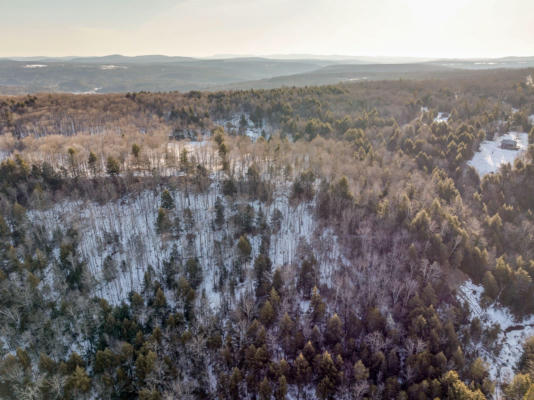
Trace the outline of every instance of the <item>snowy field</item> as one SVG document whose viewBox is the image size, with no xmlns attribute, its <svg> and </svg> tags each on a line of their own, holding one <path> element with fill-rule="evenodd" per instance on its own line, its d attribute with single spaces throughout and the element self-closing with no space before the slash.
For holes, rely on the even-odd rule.
<svg viewBox="0 0 534 400">
<path fill-rule="evenodd" d="M 126 66 L 108 65 L 101 65 L 100 68 L 102 70 L 112 70 L 123 69 L 127 69 L 127 67 Z"/>
<path fill-rule="evenodd" d="M 438 112 L 438 115 L 434 118 L 434 122 L 440 123 L 442 122 L 447 123 L 449 118 L 449 113 L 443 112 Z"/>
<path fill-rule="evenodd" d="M 47 66 L 48 65 L 40 64 L 28 64 L 24 66 L 24 68 L 31 69 L 42 68 L 46 68 Z"/>
<path fill-rule="evenodd" d="M 486 140 L 481 143 L 479 151 L 475 153 L 474 158 L 467 163 L 469 165 L 475 168 L 481 177 L 490 173 L 497 172 L 500 166 L 506 163 L 513 164 L 514 160 L 526 150 L 528 146 L 528 134 L 525 133 L 510 132 L 493 141 L 488 141 Z M 504 139 L 513 139 L 517 141 L 520 150 L 509 150 L 501 148 L 501 141 Z"/>
<path fill-rule="evenodd" d="M 522 354 L 522 344 L 529 337 L 534 335 L 534 316 L 520 321 L 516 320 L 507 308 L 493 304 L 489 307 L 485 308 L 481 307 L 481 297 L 484 290 L 481 285 L 477 285 L 468 280 L 460 287 L 458 296 L 461 301 L 467 301 L 471 314 L 471 319 L 477 317 L 479 318 L 484 328 L 491 328 L 494 324 L 499 324 L 501 331 L 498 337 L 497 344 L 502 346 L 500 352 L 496 355 L 484 348 L 482 344 L 478 344 L 478 349 L 488 365 L 491 377 L 500 381 L 506 381 L 513 376 L 513 370 L 516 366 Z"/>
</svg>

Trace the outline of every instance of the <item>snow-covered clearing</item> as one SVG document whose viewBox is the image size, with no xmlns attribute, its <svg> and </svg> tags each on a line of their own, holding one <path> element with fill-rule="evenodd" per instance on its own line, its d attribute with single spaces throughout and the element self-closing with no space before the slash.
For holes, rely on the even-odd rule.
<svg viewBox="0 0 534 400">
<path fill-rule="evenodd" d="M 484 290 L 481 285 L 477 285 L 469 280 L 461 285 L 458 291 L 458 295 L 461 301 L 466 301 L 469 307 L 472 319 L 478 316 L 484 328 L 490 328 L 496 324 L 500 325 L 501 331 L 498 336 L 497 345 L 502 346 L 498 354 L 494 354 L 488 350 L 479 342 L 478 349 L 488 365 L 491 377 L 500 381 L 505 381 L 513 375 L 513 370 L 516 366 L 522 354 L 522 344 L 526 339 L 534 334 L 534 316 L 519 321 L 512 315 L 508 309 L 495 304 L 485 308 L 481 307 L 481 298 Z"/>
<path fill-rule="evenodd" d="M 123 69 L 127 69 L 127 66 L 109 65 L 101 65 L 100 68 L 102 70 L 112 70 Z"/>
<path fill-rule="evenodd" d="M 524 153 L 528 146 L 528 133 L 510 132 L 493 141 L 488 141 L 486 140 L 481 143 L 479 151 L 475 153 L 474 158 L 467 163 L 469 165 L 475 168 L 481 177 L 490 173 L 497 172 L 500 166 L 507 163 L 513 164 L 514 160 L 519 156 Z M 516 140 L 519 148 L 518 150 L 510 150 L 501 148 L 501 142 L 505 139 L 511 139 Z"/>
<path fill-rule="evenodd" d="M 247 125 L 243 127 L 243 134 L 249 137 L 252 141 L 256 141 L 264 132 L 267 139 L 270 135 L 270 129 L 266 126 L 258 127 L 252 123 L 248 114 L 244 114 L 247 122 Z M 225 120 L 216 121 L 216 123 L 224 127 L 227 131 L 232 132 L 236 134 L 239 133 L 240 128 L 241 114 L 235 114 L 231 119 Z"/>
<path fill-rule="evenodd" d="M 449 113 L 443 112 L 438 112 L 438 115 L 434 118 L 434 122 L 440 123 L 442 122 L 447 123 L 449 118 Z"/>
<path fill-rule="evenodd" d="M 98 92 L 103 88 L 99 87 L 96 87 L 91 90 L 80 92 L 81 91 L 72 92 L 72 94 L 79 95 L 96 94 L 100 93 Z"/>
<path fill-rule="evenodd" d="M 28 64 L 23 67 L 29 69 L 45 68 L 49 65 L 41 64 Z"/>
<path fill-rule="evenodd" d="M 530 115 L 528 118 L 530 123 L 533 124 L 534 124 L 534 114 Z"/>
</svg>

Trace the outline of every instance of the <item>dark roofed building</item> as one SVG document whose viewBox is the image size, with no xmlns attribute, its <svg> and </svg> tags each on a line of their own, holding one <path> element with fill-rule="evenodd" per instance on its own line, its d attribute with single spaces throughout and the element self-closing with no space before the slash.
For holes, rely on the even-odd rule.
<svg viewBox="0 0 534 400">
<path fill-rule="evenodd" d="M 516 150 L 520 148 L 519 147 L 517 141 L 513 139 L 503 139 L 501 142 L 501 148 L 506 149 L 512 150 Z"/>
</svg>

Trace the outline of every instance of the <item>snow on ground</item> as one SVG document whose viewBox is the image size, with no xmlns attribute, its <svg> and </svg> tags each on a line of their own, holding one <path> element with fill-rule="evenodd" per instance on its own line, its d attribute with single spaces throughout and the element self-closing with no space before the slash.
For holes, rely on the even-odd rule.
<svg viewBox="0 0 534 400">
<path fill-rule="evenodd" d="M 47 66 L 48 65 L 40 64 L 28 64 L 24 66 L 24 68 L 31 69 L 42 68 L 46 68 Z"/>
<path fill-rule="evenodd" d="M 472 281 L 468 280 L 461 285 L 458 291 L 458 296 L 461 301 L 466 301 L 469 307 L 471 314 L 471 319 L 478 316 L 484 328 L 491 328 L 494 324 L 499 324 L 501 331 L 497 339 L 498 345 L 503 345 L 500 351 L 497 355 L 487 350 L 480 344 L 478 348 L 489 367 L 489 371 L 492 378 L 505 381 L 513 375 L 513 370 L 516 366 L 522 354 L 522 344 L 529 337 L 534 335 L 534 316 L 518 321 L 510 312 L 507 308 L 494 304 L 486 308 L 481 308 L 481 299 L 484 288 L 480 285 L 476 285 Z"/>
<path fill-rule="evenodd" d="M 96 293 L 114 305 L 126 300 L 131 290 L 140 292 L 143 287 L 144 274 L 149 265 L 153 268 L 158 280 L 163 276 L 164 261 L 168 260 L 174 247 L 183 263 L 190 257 L 197 257 L 202 267 L 204 279 L 200 288 L 214 310 L 218 308 L 225 294 L 217 291 L 216 287 L 224 267 L 230 271 L 236 259 L 236 240 L 231 237 L 233 230 L 214 230 L 213 223 L 215 217 L 214 204 L 220 189 L 215 182 L 206 193 L 194 193 L 183 191 L 171 191 L 176 207 L 176 213 L 184 230 L 184 210 L 189 207 L 194 219 L 193 238 L 188 238 L 185 231 L 178 237 L 163 237 L 156 232 L 156 219 L 160 201 L 160 192 L 148 191 L 101 205 L 93 202 L 65 201 L 48 210 L 31 210 L 28 216 L 33 223 L 42 225 L 50 237 L 59 229 L 64 232 L 73 225 L 79 231 L 79 251 L 95 281 Z M 313 217 L 313 202 L 291 206 L 286 192 L 278 190 L 275 201 L 270 204 L 264 204 L 257 201 L 252 204 L 257 216 L 260 208 L 269 222 L 276 208 L 282 213 L 280 230 L 272 235 L 269 255 L 273 263 L 273 269 L 298 262 L 298 247 L 302 237 L 315 251 L 324 280 L 329 281 L 332 267 L 340 252 L 333 232 L 321 236 L 322 246 L 314 246 L 312 242 L 315 236 L 316 224 Z M 252 247 L 252 261 L 258 255 L 262 233 L 248 236 Z M 111 279 L 105 280 L 103 266 L 107 256 L 112 257 L 115 271 Z M 233 202 L 225 200 L 226 220 L 230 220 L 235 211 Z M 235 290 L 240 291 L 252 287 L 252 283 L 250 278 Z M 245 268 L 251 269 L 253 264 L 251 260 Z"/>
<path fill-rule="evenodd" d="M 72 94 L 79 95 L 96 94 L 100 93 L 98 92 L 103 88 L 99 87 L 96 87 L 91 90 L 85 91 L 81 91 L 83 92 L 78 91 L 72 92 Z"/>
<path fill-rule="evenodd" d="M 247 126 L 245 128 L 244 134 L 249 137 L 252 141 L 256 141 L 260 137 L 262 136 L 262 132 L 265 131 L 267 139 L 270 136 L 268 127 L 257 127 L 251 122 L 248 114 L 244 114 L 246 118 L 247 122 Z M 224 127 L 228 131 L 233 131 L 236 133 L 238 133 L 240 126 L 241 114 L 235 114 L 231 119 L 216 121 L 216 123 Z"/>
<path fill-rule="evenodd" d="M 528 118 L 530 123 L 533 124 L 534 124 L 534 114 L 530 115 Z"/>
<path fill-rule="evenodd" d="M 474 158 L 467 163 L 469 165 L 475 168 L 481 177 L 490 173 L 498 171 L 499 167 L 504 164 L 507 163 L 513 164 L 514 160 L 526 150 L 528 146 L 528 133 L 510 132 L 500 137 L 495 141 L 488 141 L 486 140 L 481 143 L 479 151 L 475 153 Z M 513 139 L 517 141 L 520 150 L 512 150 L 502 149 L 500 146 L 502 139 Z"/>
<path fill-rule="evenodd" d="M 438 122 L 438 123 L 442 122 L 447 123 L 449 118 L 449 113 L 443 112 L 438 112 L 438 115 L 434 118 L 434 122 Z"/>
<path fill-rule="evenodd" d="M 112 70 L 123 69 L 127 69 L 127 67 L 126 66 L 110 65 L 101 65 L 100 68 L 102 70 Z"/>
</svg>

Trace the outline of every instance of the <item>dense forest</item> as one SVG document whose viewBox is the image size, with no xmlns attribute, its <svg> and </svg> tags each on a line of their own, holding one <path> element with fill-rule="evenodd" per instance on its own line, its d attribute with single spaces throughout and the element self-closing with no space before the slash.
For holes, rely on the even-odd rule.
<svg viewBox="0 0 534 400">
<path fill-rule="evenodd" d="M 482 145 L 510 132 L 525 133 L 534 144 L 534 69 L 477 71 L 468 76 L 439 79 L 362 82 L 327 86 L 247 91 L 86 95 L 44 94 L 0 99 L 0 398 L 13 399 L 481 399 L 528 399 L 534 396 L 534 341 L 530 339 L 509 344 L 510 333 L 527 332 L 534 305 L 534 147 L 522 148 L 514 162 L 484 175 L 469 163 Z M 515 323 L 503 327 L 481 317 L 488 310 L 507 312 Z M 509 347 L 520 347 L 518 360 L 503 355 Z M 466 290 L 466 283 L 481 290 L 477 304 L 472 304 L 473 290 Z"/>
</svg>

